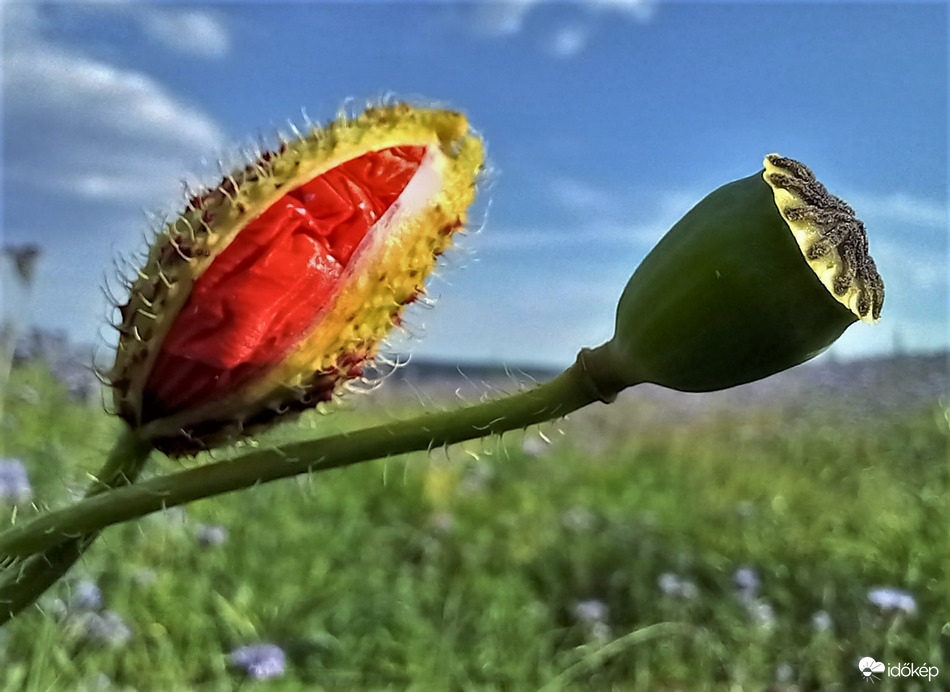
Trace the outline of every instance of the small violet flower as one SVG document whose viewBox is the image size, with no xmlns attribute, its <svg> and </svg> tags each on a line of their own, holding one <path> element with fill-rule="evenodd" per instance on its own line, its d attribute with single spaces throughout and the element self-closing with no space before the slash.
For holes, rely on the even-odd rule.
<svg viewBox="0 0 950 692">
<path fill-rule="evenodd" d="M 0 503 L 9 503 L 14 504 L 28 502 L 32 496 L 32 488 L 24 464 L 21 460 L 12 458 L 2 458 L 0 462 Z"/>
<path fill-rule="evenodd" d="M 663 594 L 669 597 L 690 600 L 698 597 L 698 589 L 692 581 L 684 579 L 673 573 L 663 573 L 658 579 L 658 585 Z"/>
<path fill-rule="evenodd" d="M 102 592 L 95 582 L 88 580 L 83 580 L 74 584 L 71 590 L 67 604 L 67 610 L 74 613 L 99 611 L 103 606 Z"/>
<path fill-rule="evenodd" d="M 917 607 L 914 597 L 908 592 L 889 587 L 880 587 L 869 590 L 868 594 L 868 601 L 883 611 L 900 612 L 907 614 L 911 614 L 915 612 Z"/>
<path fill-rule="evenodd" d="M 198 524 L 195 529 L 196 539 L 199 544 L 206 547 L 215 547 L 224 544 L 228 538 L 228 528 L 218 525 Z"/>
<path fill-rule="evenodd" d="M 100 613 L 90 612 L 83 615 L 81 621 L 84 630 L 85 636 L 91 640 L 117 647 L 128 643 L 132 636 L 131 626 L 116 612 L 107 610 Z"/>
<path fill-rule="evenodd" d="M 601 601 L 592 599 L 579 602 L 575 604 L 573 612 L 575 617 L 578 621 L 586 624 L 601 623 L 606 623 L 609 617 L 609 609 L 607 605 Z"/>
<path fill-rule="evenodd" d="M 825 632 L 831 629 L 833 622 L 830 615 L 827 611 L 821 610 L 814 613 L 812 617 L 812 628 L 818 632 Z"/>
<path fill-rule="evenodd" d="M 754 600 L 758 593 L 761 583 L 758 573 L 752 567 L 744 567 L 737 570 L 734 575 L 734 581 L 740 600 L 745 601 L 750 601 Z"/>
<path fill-rule="evenodd" d="M 228 657 L 229 665 L 244 672 L 247 677 L 258 680 L 266 679 L 283 675 L 286 667 L 286 660 L 284 651 L 278 646 L 273 644 L 259 644 L 241 647 L 231 652 Z"/>
</svg>

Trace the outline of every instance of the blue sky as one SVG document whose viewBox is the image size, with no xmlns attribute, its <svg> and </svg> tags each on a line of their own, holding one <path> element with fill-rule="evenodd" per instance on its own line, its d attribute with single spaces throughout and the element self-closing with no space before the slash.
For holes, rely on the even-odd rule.
<svg viewBox="0 0 950 692">
<path fill-rule="evenodd" d="M 482 359 L 566 365 L 580 347 L 597 345 L 611 336 L 615 303 L 631 271 L 671 224 L 714 187 L 760 170 L 763 155 L 775 151 L 807 163 L 830 190 L 853 205 L 868 227 L 871 249 L 888 288 L 881 324 L 853 326 L 832 350 L 842 358 L 889 353 L 897 342 L 910 351 L 948 348 L 948 9 L 945 3 L 678 3 L 608 0 L 575 4 L 537 0 L 505 3 L 276 3 L 150 4 L 134 2 L 36 4 L 11 2 L 3 4 L 3 243 L 38 242 L 44 251 L 29 306 L 6 272 L 4 311 L 43 326 L 65 328 L 75 340 L 102 341 L 107 304 L 99 289 L 115 256 L 139 251 L 149 223 L 143 211 L 175 211 L 183 180 L 214 182 L 215 160 L 240 161 L 239 149 L 307 116 L 318 123 L 332 118 L 348 97 L 355 108 L 386 93 L 464 110 L 487 142 L 493 171 L 481 195 L 485 224 L 449 256 L 429 288 L 439 302 L 409 318 L 414 354 L 460 361 Z"/>
</svg>

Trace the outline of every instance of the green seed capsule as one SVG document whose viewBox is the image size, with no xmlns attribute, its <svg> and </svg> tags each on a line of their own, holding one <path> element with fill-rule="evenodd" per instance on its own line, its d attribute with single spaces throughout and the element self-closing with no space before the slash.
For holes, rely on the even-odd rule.
<svg viewBox="0 0 950 692">
<path fill-rule="evenodd" d="M 646 381 L 682 391 L 713 391 L 760 379 L 808 360 L 827 348 L 847 327 L 860 319 L 872 322 L 879 318 L 884 292 L 883 283 L 868 252 L 864 226 L 849 206 L 829 193 L 805 165 L 773 154 L 765 158 L 765 171 L 718 188 L 682 217 L 643 261 L 630 280 L 619 303 L 615 336 L 607 347 L 624 386 Z"/>
</svg>

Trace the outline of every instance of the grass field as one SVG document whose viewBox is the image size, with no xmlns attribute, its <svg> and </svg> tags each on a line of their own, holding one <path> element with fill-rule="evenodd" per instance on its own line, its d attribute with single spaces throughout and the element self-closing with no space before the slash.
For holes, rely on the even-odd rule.
<svg viewBox="0 0 950 692">
<path fill-rule="evenodd" d="M 759 690 L 865 689 L 856 662 L 867 655 L 886 663 L 936 666 L 941 672 L 932 681 L 881 677 L 873 690 L 950 689 L 950 470 L 946 400 L 858 410 L 827 392 L 809 404 L 781 402 L 688 410 L 633 392 L 611 407 L 600 406 L 540 430 L 553 442 L 545 445 L 535 430 L 450 450 L 379 461 L 205 501 L 109 529 L 67 579 L 0 632 L 0 691 L 43 690 Z M 42 508 L 66 504 L 100 463 L 118 426 L 99 409 L 77 404 L 38 366 L 17 369 L 7 395 L 0 455 L 24 460 L 36 503 Z M 395 418 L 420 408 L 417 397 L 383 393 L 354 399 L 337 416 L 312 415 L 270 437 L 278 439 Z M 246 680 L 227 663 L 236 646 L 275 643 L 287 654 L 285 674 L 265 681 Z M 907 593 L 888 607 L 872 589 L 895 588 Z M 155 472 L 174 470 L 179 464 L 159 459 Z M 18 522 L 36 511 L 28 505 L 18 507 Z"/>
</svg>

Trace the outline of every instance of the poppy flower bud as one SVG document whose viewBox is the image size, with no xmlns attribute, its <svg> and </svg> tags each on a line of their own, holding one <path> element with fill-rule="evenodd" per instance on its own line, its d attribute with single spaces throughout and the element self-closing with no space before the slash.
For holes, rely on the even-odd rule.
<svg viewBox="0 0 950 692">
<path fill-rule="evenodd" d="M 186 454 L 224 443 L 285 413 L 306 409 L 330 398 L 342 382 L 359 377 L 406 306 L 422 294 L 436 260 L 464 225 L 483 160 L 483 146 L 461 113 L 399 105 L 372 107 L 354 119 L 343 118 L 291 140 L 223 179 L 217 187 L 192 197 L 183 213 L 160 232 L 132 286 L 128 302 L 120 307 L 118 354 L 110 376 L 117 413 L 167 454 Z"/>
<path fill-rule="evenodd" d="M 660 241 L 633 274 L 619 303 L 615 336 L 607 346 L 623 386 L 647 381 L 678 390 L 698 392 L 721 389 L 762 378 L 810 359 L 833 343 L 848 326 L 859 320 L 874 322 L 879 318 L 885 289 L 868 250 L 864 226 L 847 204 L 829 193 L 808 168 L 798 162 L 773 154 L 765 157 L 765 171 L 716 189 L 686 214 Z"/>
</svg>

